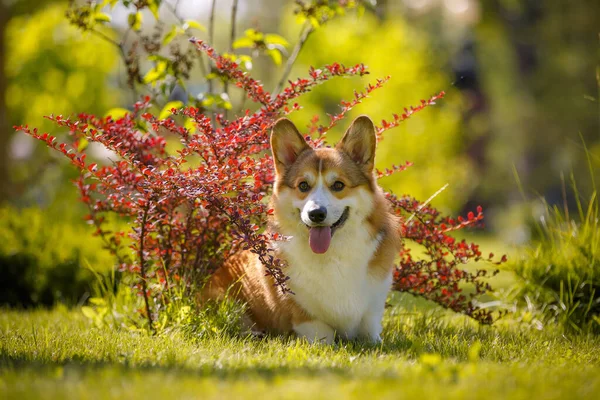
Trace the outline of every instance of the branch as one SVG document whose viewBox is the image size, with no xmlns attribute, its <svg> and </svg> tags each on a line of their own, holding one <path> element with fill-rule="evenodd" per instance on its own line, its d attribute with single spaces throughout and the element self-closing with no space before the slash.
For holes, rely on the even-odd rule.
<svg viewBox="0 0 600 400">
<path fill-rule="evenodd" d="M 114 40 L 105 34 L 101 32 L 91 28 L 90 32 L 109 43 L 117 47 L 120 53 L 122 59 L 126 66 L 127 66 L 127 56 L 124 48 L 123 43 L 120 43 Z"/>
<path fill-rule="evenodd" d="M 230 40 L 229 51 L 233 53 L 233 44 L 235 40 L 236 32 L 236 19 L 238 4 L 238 0 L 233 0 L 231 16 L 230 29 Z M 223 89 L 224 93 L 228 93 L 228 81 L 225 81 Z M 227 110 L 224 110 L 225 118 L 227 118 Z"/>
<path fill-rule="evenodd" d="M 125 66 L 128 78 L 130 78 L 129 73 L 129 63 L 127 55 L 125 51 L 125 43 L 128 36 L 131 30 L 132 29 L 128 29 L 123 38 L 120 42 L 115 41 L 107 35 L 97 30 L 93 29 L 89 29 L 88 31 L 105 41 L 117 47 L 119 51 L 120 56 Z M 134 98 L 138 97 L 138 93 L 133 84 L 131 86 L 131 90 Z"/>
<path fill-rule="evenodd" d="M 172 14 L 178 22 L 180 25 L 184 25 L 185 21 L 178 15 L 177 10 L 177 9 L 179 5 L 179 0 L 177 0 L 174 5 L 173 5 L 168 2 L 163 3 Z M 199 65 L 201 69 L 203 76 L 207 76 L 207 69 L 210 65 L 207 67 L 204 63 L 204 57 L 201 53 L 200 56 L 200 60 Z M 208 59 L 207 61 L 208 65 L 210 62 Z M 187 33 L 188 29 L 186 29 Z"/>
<path fill-rule="evenodd" d="M 286 64 L 284 72 L 281 78 L 276 87 L 272 93 L 274 97 L 281 92 L 284 86 L 287 81 L 292 68 L 297 58 L 305 43 L 309 36 L 314 30 L 311 24 L 307 21 L 304 28 L 300 38 L 295 47 Z"/>
<path fill-rule="evenodd" d="M 140 233 L 140 248 L 139 252 L 140 272 L 142 280 L 143 297 L 144 297 L 146 311 L 150 329 L 154 331 L 153 321 L 152 316 L 150 309 L 147 290 L 146 273 L 145 267 L 144 250 L 144 246 L 145 230 L 149 208 L 149 203 L 144 210 L 144 211 Z"/>
<path fill-rule="evenodd" d="M 208 36 L 209 34 L 208 40 L 210 44 L 210 45 L 214 47 L 214 22 L 215 10 L 216 0 L 212 0 L 209 23 Z M 212 94 L 213 92 L 213 82 L 211 78 L 209 81 L 208 79 L 208 94 Z M 209 74 L 210 72 L 210 59 L 209 61 Z"/>
<path fill-rule="evenodd" d="M 233 0 L 232 10 L 231 17 L 230 41 L 229 51 L 233 51 L 233 44 L 235 40 L 236 32 L 236 19 L 238 4 L 238 0 Z"/>
</svg>

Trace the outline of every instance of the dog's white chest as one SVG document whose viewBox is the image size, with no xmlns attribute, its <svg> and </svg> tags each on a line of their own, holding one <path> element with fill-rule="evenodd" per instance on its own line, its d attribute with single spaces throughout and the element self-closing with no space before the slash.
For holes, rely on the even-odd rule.
<svg viewBox="0 0 600 400">
<path fill-rule="evenodd" d="M 369 276 L 369 264 L 378 246 L 378 240 L 371 238 L 364 229 L 354 230 L 352 236 L 342 230 L 338 236 L 334 236 L 329 250 L 324 254 L 315 254 L 309 248 L 307 239 L 303 243 L 301 236 L 282 246 L 289 265 L 286 272 L 290 278 L 289 285 L 294 293 L 293 299 L 313 317 L 328 324 L 340 333 L 350 337 L 354 336 L 362 318 L 368 308 L 372 298 L 387 294 L 387 283 Z"/>
</svg>

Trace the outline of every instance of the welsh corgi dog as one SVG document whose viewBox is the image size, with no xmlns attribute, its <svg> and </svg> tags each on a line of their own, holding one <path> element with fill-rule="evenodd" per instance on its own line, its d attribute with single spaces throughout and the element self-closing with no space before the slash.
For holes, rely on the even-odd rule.
<svg viewBox="0 0 600 400">
<path fill-rule="evenodd" d="M 293 333 L 312 342 L 333 343 L 336 337 L 348 339 L 360 338 L 372 342 L 381 342 L 382 320 L 387 295 L 391 286 L 394 259 L 398 252 L 400 242 L 398 221 L 376 180 L 373 172 L 376 143 L 376 132 L 372 121 L 365 115 L 354 120 L 340 142 L 333 148 L 312 149 L 291 121 L 284 118 L 277 121 L 272 130 L 271 145 L 276 175 L 271 203 L 273 213 L 268 230 L 287 236 L 289 240 L 272 243 L 276 257 L 285 262 L 284 273 L 289 277 L 288 286 L 293 293 L 284 293 L 276 287 L 256 255 L 248 251 L 238 253 L 217 270 L 205 285 L 202 298 L 218 299 L 229 293 L 247 304 L 247 310 L 253 329 L 280 334 Z"/>
</svg>

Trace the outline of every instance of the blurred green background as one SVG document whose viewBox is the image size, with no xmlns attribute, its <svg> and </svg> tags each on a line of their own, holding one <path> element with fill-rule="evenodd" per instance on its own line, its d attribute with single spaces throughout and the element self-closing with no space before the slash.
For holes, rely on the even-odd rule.
<svg viewBox="0 0 600 400">
<path fill-rule="evenodd" d="M 302 130 L 314 115 L 320 115 L 322 124 L 339 111 L 340 100 L 351 100 L 353 91 L 390 74 L 391 80 L 349 115 L 368 114 L 378 122 L 444 89 L 446 97 L 386 134 L 378 149 L 377 164 L 380 168 L 412 160 L 414 167 L 381 182 L 387 189 L 399 194 L 408 193 L 424 201 L 446 184 L 448 188 L 431 201 L 446 213 L 463 213 L 481 204 L 486 211 L 486 233 L 501 247 L 526 243 L 535 235 L 532 221 L 536 219 L 537 199 L 543 196 L 548 203 L 575 208 L 577 203 L 565 193 L 562 177 L 573 175 L 583 199 L 591 196 L 594 179 L 600 183 L 600 151 L 599 54 L 600 2 L 592 0 L 565 1 L 509 0 L 382 0 L 370 2 L 364 14 L 349 13 L 326 24 L 309 37 L 289 78 L 305 76 L 309 67 L 338 62 L 348 65 L 362 62 L 370 67 L 371 74 L 363 78 L 332 81 L 299 100 L 304 109 L 291 117 Z M 0 245 L 0 259 L 8 271 L 19 257 L 23 269 L 60 264 L 81 266 L 85 261 L 100 271 L 112 267 L 110 259 L 99 255 L 100 243 L 91 237 L 92 228 L 84 224 L 71 180 L 77 172 L 56 155 L 23 134 L 14 132 L 13 125 L 27 124 L 61 137 L 67 135 L 45 120 L 44 115 L 86 112 L 105 115 L 109 109 L 129 107 L 136 98 L 126 84 L 126 71 L 117 48 L 100 37 L 71 28 L 64 17 L 69 1 L 0 0 Z M 301 27 L 293 14 L 294 2 L 274 0 L 240 0 L 237 27 L 238 37 L 249 27 L 280 34 L 292 44 L 283 51 L 283 64 L 297 41 Z M 65 299 L 59 287 L 46 292 L 34 271 L 30 278 L 18 273 L 31 302 L 48 304 Z M 207 25 L 211 0 L 171 1 L 182 17 Z M 215 44 L 217 51 L 228 51 L 230 1 L 217 1 Z M 275 86 L 283 70 L 267 57 L 255 57 L 251 73 L 269 89 Z M 129 35 L 124 46 L 134 46 L 139 36 L 176 22 L 171 11 L 161 5 L 158 24 L 150 13 L 144 14 L 141 32 Z M 109 12 L 112 20 L 103 31 L 109 37 L 122 38 L 128 30 L 128 10 L 119 5 Z M 198 70 L 189 79 L 189 89 L 201 94 L 208 84 Z M 241 107 L 241 94 L 233 89 L 231 99 L 233 111 Z M 349 118 L 329 135 L 335 141 L 349 123 Z M 110 157 L 97 147 L 89 152 L 97 158 Z M 190 46 L 184 37 L 178 39 L 182 48 Z M 140 66 L 145 73 L 151 66 Z"/>
</svg>

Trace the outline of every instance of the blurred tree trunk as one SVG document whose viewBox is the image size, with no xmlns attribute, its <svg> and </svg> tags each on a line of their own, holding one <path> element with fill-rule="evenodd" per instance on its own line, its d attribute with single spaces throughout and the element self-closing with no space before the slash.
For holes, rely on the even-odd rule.
<svg viewBox="0 0 600 400">
<path fill-rule="evenodd" d="M 6 47 L 5 38 L 5 33 L 9 18 L 9 11 L 4 2 L 0 1 L 0 204 L 4 203 L 10 196 L 11 180 L 9 170 L 9 153 L 8 148 L 12 130 L 9 125 L 7 111 L 6 102 L 7 80 L 5 70 Z"/>
</svg>

